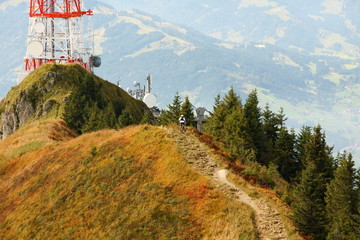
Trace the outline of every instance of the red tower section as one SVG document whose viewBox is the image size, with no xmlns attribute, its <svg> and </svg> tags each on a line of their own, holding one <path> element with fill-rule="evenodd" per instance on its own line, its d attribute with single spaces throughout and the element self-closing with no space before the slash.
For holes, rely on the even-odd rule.
<svg viewBox="0 0 360 240">
<path fill-rule="evenodd" d="M 71 63 L 75 62 L 80 64 L 85 68 L 92 72 L 93 67 L 99 67 L 101 63 L 100 58 L 92 54 L 93 49 L 88 40 L 86 42 L 83 31 L 83 15 L 92 15 L 92 10 L 82 11 L 82 4 L 81 0 L 30 0 L 30 10 L 29 14 L 30 18 L 29 31 L 27 43 L 27 51 L 25 59 L 25 71 L 29 72 L 48 62 L 63 63 Z"/>
<path fill-rule="evenodd" d="M 92 10 L 82 11 L 81 4 L 81 0 L 30 0 L 30 17 L 36 17 L 59 18 L 65 18 L 80 17 L 84 15 L 92 15 Z"/>
</svg>

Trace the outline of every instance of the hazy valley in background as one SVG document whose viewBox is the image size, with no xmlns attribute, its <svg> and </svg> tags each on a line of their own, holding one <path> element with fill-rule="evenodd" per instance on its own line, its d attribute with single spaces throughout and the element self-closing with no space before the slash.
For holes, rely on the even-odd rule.
<svg viewBox="0 0 360 240">
<path fill-rule="evenodd" d="M 96 1 L 86 1 L 85 6 L 94 10 L 94 15 L 91 19 L 95 32 L 95 53 L 101 55 L 103 63 L 101 68 L 95 70 L 95 74 L 114 83 L 120 80 L 123 88 L 131 87 L 134 80 L 144 83 L 148 72 L 154 77 L 153 92 L 158 96 L 160 108 L 165 108 L 177 91 L 183 96 L 188 95 L 195 106 L 204 106 L 211 111 L 215 96 L 219 93 L 225 93 L 232 85 L 245 101 L 247 93 L 257 87 L 262 106 L 268 102 L 275 112 L 282 107 L 288 119 L 288 126 L 299 128 L 302 124 L 311 125 L 321 124 L 326 131 L 329 144 L 335 144 L 336 150 L 345 149 L 354 153 L 358 165 L 360 161 L 360 121 L 359 117 L 360 101 L 359 61 L 360 29 L 360 2 L 353 1 L 325 0 L 293 2 L 260 0 L 226 1 L 163 1 L 159 0 L 115 1 L 108 0 L 106 4 Z M 28 22 L 28 1 L 6 1 L 0 4 L 1 35 L 0 50 L 0 98 L 4 97 L 11 87 L 17 83 L 17 71 L 23 68 L 23 60 L 26 50 L 26 41 Z"/>
</svg>

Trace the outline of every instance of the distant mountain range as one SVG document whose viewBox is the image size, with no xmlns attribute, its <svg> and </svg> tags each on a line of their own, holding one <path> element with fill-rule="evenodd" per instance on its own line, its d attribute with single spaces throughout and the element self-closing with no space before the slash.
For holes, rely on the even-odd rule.
<svg viewBox="0 0 360 240">
<path fill-rule="evenodd" d="M 103 78 L 113 82 L 120 80 L 121 86 L 133 88 L 132 81 L 145 82 L 146 75 L 150 73 L 154 78 L 153 88 L 159 99 L 159 107 L 166 107 L 177 91 L 183 96 L 188 95 L 195 106 L 206 106 L 210 111 L 216 94 L 225 92 L 233 85 L 245 102 L 246 93 L 257 87 L 262 104 L 269 102 L 274 111 L 282 107 L 289 118 L 288 125 L 298 127 L 304 124 L 313 125 L 319 123 L 326 129 L 329 142 L 335 144 L 337 148 L 347 148 L 359 157 L 360 149 L 360 125 L 359 113 L 360 105 L 359 57 L 360 35 L 360 19 L 356 16 L 360 9 L 360 2 L 334 0 L 293 2 L 260 0 L 226 1 L 221 2 L 213 0 L 204 3 L 185 0 L 180 2 L 172 0 L 164 1 L 160 0 L 108 1 L 123 10 L 118 10 L 107 4 L 92 0 L 85 2 L 86 7 L 94 10 L 92 21 L 95 31 L 96 52 L 102 56 L 102 66 L 94 72 Z M 22 60 L 25 54 L 25 45 L 28 22 L 28 1 L 6 1 L 0 5 L 1 34 L 0 51 L 0 97 L 4 97 L 12 85 L 16 84 L 16 70 L 22 68 Z"/>
<path fill-rule="evenodd" d="M 104 0 L 120 8 L 127 9 L 132 8 L 137 9 L 155 14 L 170 21 L 187 25 L 204 33 L 222 40 L 237 43 L 264 42 L 286 48 L 292 47 L 314 53 L 321 53 L 321 50 L 329 50 L 343 54 L 358 56 L 357 52 L 343 50 L 358 50 L 359 36 L 358 30 L 360 22 L 358 15 L 360 5 L 359 1 L 341 0 L 310 0 L 298 1 L 270 0 L 229 0 L 220 2 L 215 0 L 199 1 L 184 0 L 180 2 L 175 0 L 142 0 L 126 1 Z"/>
</svg>

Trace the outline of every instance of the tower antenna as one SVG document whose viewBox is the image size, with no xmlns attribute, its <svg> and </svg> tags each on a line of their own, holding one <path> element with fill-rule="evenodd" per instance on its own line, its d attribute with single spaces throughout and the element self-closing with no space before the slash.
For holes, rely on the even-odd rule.
<svg viewBox="0 0 360 240">
<path fill-rule="evenodd" d="M 93 68 L 101 65 L 101 58 L 93 55 L 93 46 L 85 41 L 83 30 L 83 18 L 85 15 L 90 16 L 94 13 L 90 10 L 83 11 L 81 0 L 30 0 L 29 25 L 27 44 L 27 50 L 25 60 L 25 71 L 28 73 L 36 69 L 42 65 L 49 62 L 60 63 L 78 63 L 89 71 L 93 71 Z"/>
</svg>

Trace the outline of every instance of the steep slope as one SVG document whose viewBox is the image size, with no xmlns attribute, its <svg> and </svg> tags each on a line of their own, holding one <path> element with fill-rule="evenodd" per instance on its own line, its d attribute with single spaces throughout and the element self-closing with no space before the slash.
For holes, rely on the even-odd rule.
<svg viewBox="0 0 360 240">
<path fill-rule="evenodd" d="M 236 239 L 257 239 L 251 209 L 240 202 L 229 199 L 218 190 L 209 179 L 192 169 L 173 143 L 170 135 L 165 129 L 148 126 L 134 126 L 119 131 L 105 130 L 88 134 L 69 140 L 48 142 L 46 146 L 6 159 L 0 157 L 0 201 L 0 239 L 60 239 L 64 238 L 87 239 Z M 6 148 L 8 143 L 16 141 L 20 136 L 17 132 L 0 143 L 0 153 Z"/>
<path fill-rule="evenodd" d="M 91 128 L 96 123 L 108 121 L 112 117 L 112 121 L 116 121 L 119 116 L 123 113 L 124 109 L 128 110 L 135 122 L 140 122 L 143 117 L 149 110 L 144 103 L 133 98 L 115 85 L 101 79 L 87 71 L 77 64 L 62 65 L 52 64 L 43 65 L 43 66 L 31 73 L 18 85 L 12 88 L 8 94 L 0 103 L 0 140 L 7 137 L 30 121 L 50 118 L 57 119 L 64 118 L 71 127 L 80 132 L 86 129 L 91 130 Z M 110 127 L 114 127 L 111 124 L 98 126 Z M 106 119 L 101 118 L 103 114 L 106 117 Z"/>
<path fill-rule="evenodd" d="M 118 1 L 124 8 L 135 7 L 166 12 L 170 20 L 185 19 L 187 23 L 194 23 L 193 27 L 209 35 L 202 34 L 186 26 L 174 24 L 151 14 L 134 10 L 118 10 L 97 1 L 90 0 L 85 2 L 87 8 L 93 8 L 95 13 L 92 20 L 95 30 L 95 44 L 97 53 L 102 55 L 103 66 L 95 71 L 98 75 L 113 82 L 120 80 L 124 88 L 131 87 L 133 82 L 143 79 L 151 72 L 154 80 L 153 88 L 159 99 L 159 107 L 165 107 L 177 91 L 182 95 L 189 95 L 194 105 L 206 107 L 210 110 L 215 96 L 233 86 L 243 96 L 254 88 L 258 89 L 260 100 L 263 105 L 268 102 L 277 107 L 283 107 L 290 121 L 290 125 L 298 128 L 302 125 L 315 125 L 319 123 L 326 129 L 329 142 L 341 149 L 345 148 L 356 153 L 357 163 L 360 156 L 359 127 L 358 111 L 360 107 L 357 57 L 359 41 L 358 2 L 354 1 L 327 0 L 292 2 L 275 0 L 241 1 L 226 1 L 222 3 L 211 1 L 204 3 L 189 1 Z M 4 97 L 9 88 L 16 84 L 16 69 L 23 69 L 22 60 L 25 52 L 28 0 L 12 1 L 8 0 L 0 5 L 1 34 L 0 52 L 4 54 L 0 61 L 0 97 Z"/>
</svg>

